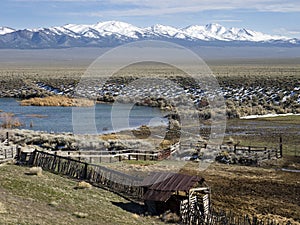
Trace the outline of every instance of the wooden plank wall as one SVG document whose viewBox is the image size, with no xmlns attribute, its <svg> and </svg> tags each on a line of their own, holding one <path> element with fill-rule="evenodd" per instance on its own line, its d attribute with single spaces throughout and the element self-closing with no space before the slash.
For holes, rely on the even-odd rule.
<svg viewBox="0 0 300 225">
<path fill-rule="evenodd" d="M 45 170 L 50 171 L 54 173 L 64 175 L 73 178 L 85 180 L 93 184 L 110 190 L 118 193 L 123 194 L 134 199 L 141 199 L 143 195 L 143 188 L 137 185 L 143 180 L 136 177 L 132 176 L 98 165 L 91 164 L 70 158 L 36 150 L 31 157 L 31 166 L 40 166 Z"/>
</svg>

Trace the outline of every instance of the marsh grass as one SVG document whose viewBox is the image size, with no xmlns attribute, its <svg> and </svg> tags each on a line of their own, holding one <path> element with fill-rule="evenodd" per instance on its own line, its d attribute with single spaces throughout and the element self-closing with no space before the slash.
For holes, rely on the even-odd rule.
<svg viewBox="0 0 300 225">
<path fill-rule="evenodd" d="M 47 96 L 49 97 L 39 98 L 35 98 L 27 99 L 23 100 L 20 102 L 21 106 L 53 106 L 72 107 L 87 107 L 94 106 L 94 101 L 88 99 L 78 98 L 72 98 L 64 96 Z"/>
<path fill-rule="evenodd" d="M 20 118 L 15 117 L 15 115 L 11 113 L 0 113 L 0 119 L 2 120 L 1 127 L 7 129 L 17 128 L 23 126 L 24 124 L 18 119 Z"/>
</svg>

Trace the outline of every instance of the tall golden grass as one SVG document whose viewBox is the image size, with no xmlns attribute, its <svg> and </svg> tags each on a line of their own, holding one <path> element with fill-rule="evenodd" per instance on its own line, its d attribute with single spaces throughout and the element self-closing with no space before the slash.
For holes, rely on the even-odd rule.
<svg viewBox="0 0 300 225">
<path fill-rule="evenodd" d="M 63 96 L 47 96 L 49 97 L 39 98 L 34 98 L 23 100 L 20 102 L 21 106 L 52 106 L 71 107 L 87 107 L 94 106 L 95 102 L 91 100 L 82 98 L 74 98 Z"/>
</svg>

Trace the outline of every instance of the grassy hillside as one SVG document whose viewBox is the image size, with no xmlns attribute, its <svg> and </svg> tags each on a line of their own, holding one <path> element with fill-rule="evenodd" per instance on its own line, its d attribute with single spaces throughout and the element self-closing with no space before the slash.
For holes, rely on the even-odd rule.
<svg viewBox="0 0 300 225">
<path fill-rule="evenodd" d="M 93 187 L 89 189 L 75 189 L 77 181 L 72 180 L 55 175 L 44 171 L 42 176 L 35 176 L 25 175 L 29 168 L 10 165 L 0 165 L 0 224 L 11 225 L 19 224 L 22 225 L 41 224 L 54 225 L 62 224 L 99 225 L 104 224 L 108 225 L 127 224 L 163 224 L 159 219 L 151 217 L 145 217 L 137 215 L 143 210 L 140 206 L 132 203 L 119 196 L 107 191 Z"/>
</svg>

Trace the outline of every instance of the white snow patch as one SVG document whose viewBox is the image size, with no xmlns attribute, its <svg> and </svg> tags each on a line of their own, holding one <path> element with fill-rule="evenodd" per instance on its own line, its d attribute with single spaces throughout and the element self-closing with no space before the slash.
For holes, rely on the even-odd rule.
<svg viewBox="0 0 300 225">
<path fill-rule="evenodd" d="M 280 117 L 289 116 L 300 116 L 300 114 L 286 113 L 288 114 L 273 114 L 257 115 L 252 115 L 241 117 L 239 118 L 242 119 L 249 119 L 264 118 Z"/>
<path fill-rule="evenodd" d="M 0 35 L 3 35 L 14 32 L 15 30 L 11 28 L 7 27 L 0 27 Z"/>
</svg>

